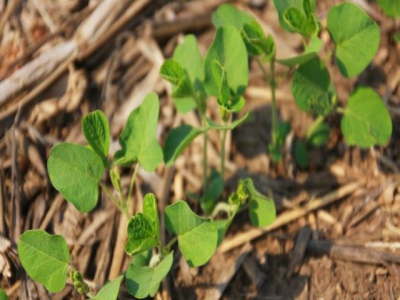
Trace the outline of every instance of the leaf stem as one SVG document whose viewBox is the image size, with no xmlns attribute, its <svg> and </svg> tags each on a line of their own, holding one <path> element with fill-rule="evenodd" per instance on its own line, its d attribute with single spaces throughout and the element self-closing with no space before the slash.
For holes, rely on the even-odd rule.
<svg viewBox="0 0 400 300">
<path fill-rule="evenodd" d="M 314 121 L 313 123 L 309 128 L 307 132 L 306 137 L 307 141 L 309 139 L 311 134 L 317 126 L 318 126 L 324 121 L 325 117 L 322 115 L 318 115 L 318 116 Z"/>
<path fill-rule="evenodd" d="M 135 183 L 137 175 L 139 168 L 139 164 L 138 162 L 135 166 L 134 172 L 131 178 L 129 189 L 128 196 L 124 205 L 126 206 L 126 209 L 129 213 L 129 208 L 131 201 L 133 191 L 133 187 Z"/>
<path fill-rule="evenodd" d="M 203 158 L 203 172 L 202 176 L 203 186 L 203 193 L 204 195 L 207 191 L 207 149 L 208 143 L 207 130 L 205 130 L 203 134 L 203 148 L 202 152 Z M 204 122 L 204 117 L 202 121 L 202 123 L 203 127 L 208 125 Z"/>
<path fill-rule="evenodd" d="M 176 236 L 163 248 L 166 249 L 168 251 L 170 251 L 171 247 L 178 241 L 178 236 Z"/>
<path fill-rule="evenodd" d="M 220 212 L 225 212 L 228 216 L 230 219 L 233 210 L 231 204 L 224 202 L 219 202 L 215 207 L 212 212 L 210 216 L 213 220 Z"/>
<path fill-rule="evenodd" d="M 265 81 L 269 81 L 269 83 L 271 90 L 271 109 L 272 119 L 271 138 L 274 143 L 278 124 L 277 110 L 276 103 L 276 90 L 275 69 L 275 55 L 273 55 L 270 62 L 270 75 L 268 75 L 266 71 L 259 58 L 256 58 L 256 61 L 260 68 L 262 72 Z"/>
<path fill-rule="evenodd" d="M 221 158 L 220 169 L 222 181 L 224 182 L 225 178 L 225 147 L 227 134 L 227 130 L 222 130 L 221 148 L 221 154 L 220 152 Z"/>
<path fill-rule="evenodd" d="M 345 114 L 345 109 L 342 107 L 338 107 L 337 106 L 336 111 L 341 114 Z"/>
<path fill-rule="evenodd" d="M 99 182 L 99 184 L 102 189 L 106 194 L 115 206 L 126 216 L 127 220 L 130 220 L 131 218 L 127 210 L 119 203 L 118 202 L 106 186 L 103 182 Z"/>
</svg>

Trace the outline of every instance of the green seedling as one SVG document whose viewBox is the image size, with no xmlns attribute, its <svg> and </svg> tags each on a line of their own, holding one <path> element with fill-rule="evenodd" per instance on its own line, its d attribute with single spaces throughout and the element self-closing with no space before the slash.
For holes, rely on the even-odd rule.
<svg viewBox="0 0 400 300">
<path fill-rule="evenodd" d="M 387 109 L 378 95 L 371 89 L 367 87 L 356 88 L 348 100 L 345 108 L 338 106 L 336 93 L 330 79 L 330 74 L 324 63 L 330 58 L 319 59 L 318 54 L 322 46 L 322 41 L 317 37 L 322 27 L 315 14 L 315 0 L 274 0 L 282 28 L 292 33 L 302 34 L 305 49 L 303 53 L 295 57 L 276 59 L 275 54 L 275 44 L 273 38 L 265 35 L 261 27 L 252 16 L 239 10 L 230 4 L 221 5 L 213 15 L 213 22 L 216 28 L 229 25 L 233 26 L 241 35 L 246 46 L 248 56 L 255 59 L 271 89 L 272 107 L 272 114 L 271 143 L 268 147 L 271 157 L 275 161 L 279 161 L 282 156 L 281 148 L 287 135 L 290 131 L 290 124 L 278 122 L 275 92 L 277 87 L 275 76 L 275 64 L 279 63 L 295 70 L 292 82 L 292 92 L 296 103 L 299 108 L 316 116 L 315 122 L 310 128 L 304 138 L 297 141 L 295 145 L 295 156 L 301 167 L 306 167 L 308 160 L 308 148 L 323 146 L 329 139 L 329 124 L 324 122 L 327 116 L 336 113 L 343 114 L 341 129 L 348 144 L 363 147 L 370 147 L 376 145 L 383 145 L 389 141 L 392 129 L 391 119 Z M 334 56 L 338 67 L 343 76 L 350 78 L 359 75 L 369 64 L 376 53 L 379 45 L 380 35 L 378 25 L 357 5 L 349 3 L 343 3 L 330 9 L 328 15 L 327 29 L 335 46 Z M 380 5 L 396 12 L 398 1 L 385 1 L 381 0 Z M 264 67 L 265 62 L 269 63 L 269 74 Z"/>
<path fill-rule="evenodd" d="M 177 47 L 173 58 L 164 62 L 160 73 L 173 84 L 173 96 L 177 109 L 183 112 L 194 107 L 198 109 L 203 125 L 200 129 L 185 125 L 170 130 L 163 149 L 155 138 L 159 112 L 159 101 L 156 94 L 150 92 L 139 107 L 132 111 L 119 138 L 121 149 L 110 159 L 109 150 L 111 137 L 108 121 L 102 111 L 95 111 L 84 117 L 81 127 L 88 144 L 84 146 L 72 143 L 60 143 L 51 149 L 48 161 L 49 177 L 54 187 L 80 212 L 89 214 L 97 205 L 100 188 L 128 220 L 127 237 L 125 252 L 133 258 L 125 274 L 108 283 L 95 296 L 84 280 L 82 274 L 70 265 L 70 255 L 66 241 L 61 235 L 52 235 L 40 230 L 31 230 L 22 234 L 17 248 L 22 265 L 32 279 L 42 284 L 51 292 L 59 292 L 65 287 L 68 277 L 78 293 L 84 294 L 90 299 L 117 300 L 121 282 L 125 279 L 126 288 L 132 296 L 142 299 L 156 294 L 162 281 L 172 268 L 175 243 L 190 267 L 198 267 L 206 264 L 218 247 L 234 217 L 238 212 L 247 208 L 251 222 L 258 227 L 269 225 L 275 219 L 275 208 L 272 200 L 262 195 L 255 188 L 250 178 L 240 181 L 237 191 L 230 196 L 227 202 L 219 201 L 224 191 L 225 140 L 227 131 L 238 126 L 249 118 L 251 114 L 246 114 L 240 119 L 232 121 L 232 114 L 240 110 L 244 103 L 243 93 L 247 85 L 248 73 L 246 46 L 237 30 L 231 26 L 223 26 L 217 30 L 214 40 L 204 60 L 201 56 L 193 36 L 186 37 L 184 43 Z M 153 171 L 164 161 L 166 165 L 171 165 L 188 145 L 202 133 L 206 142 L 208 129 L 221 131 L 221 172 L 212 171 L 208 182 L 206 160 L 204 164 L 204 194 L 199 198 L 204 214 L 199 216 L 182 200 L 166 207 L 163 213 L 164 227 L 174 237 L 166 244 L 162 244 L 159 214 L 156 197 L 150 193 L 143 198 L 143 211 L 131 215 L 129 211 L 132 193 L 139 167 L 149 172 Z M 220 107 L 221 122 L 212 120 L 205 115 L 208 96 L 215 96 Z M 123 193 L 119 170 L 123 167 L 134 168 L 127 195 Z M 108 172 L 115 194 L 110 190 L 104 180 L 104 172 Z M 188 48 L 195 58 L 191 60 L 187 53 Z M 238 51 L 226 51 L 234 46 Z M 194 60 L 196 67 L 190 65 Z"/>
<path fill-rule="evenodd" d="M 0 300 L 8 300 L 9 299 L 6 293 L 0 288 Z"/>
</svg>

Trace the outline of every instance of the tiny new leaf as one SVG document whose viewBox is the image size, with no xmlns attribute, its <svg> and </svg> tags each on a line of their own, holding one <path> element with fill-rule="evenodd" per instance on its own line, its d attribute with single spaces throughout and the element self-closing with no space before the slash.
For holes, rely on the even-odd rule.
<svg viewBox="0 0 400 300">
<path fill-rule="evenodd" d="M 328 14 L 327 27 L 332 39 L 336 46 L 336 57 L 340 71 L 346 78 L 354 77 L 361 73 L 371 61 L 378 49 L 380 38 L 380 31 L 378 26 L 361 8 L 354 4 L 350 3 L 342 3 L 330 10 Z"/>
<path fill-rule="evenodd" d="M 324 64 L 318 57 L 315 57 L 303 64 L 297 69 L 293 77 L 292 84 L 292 92 L 298 107 L 306 112 L 312 109 L 318 114 L 323 115 L 328 115 L 332 108 L 332 105 L 329 92 L 330 78 L 328 71 Z"/>
<path fill-rule="evenodd" d="M 149 296 L 153 297 L 157 293 L 160 284 L 170 270 L 173 262 L 173 252 L 170 252 L 157 266 L 153 267 L 137 265 L 132 262 L 129 267 L 126 274 L 126 284 L 128 292 L 133 296 L 139 299 L 145 298 Z"/>
<path fill-rule="evenodd" d="M 291 7 L 286 9 L 284 13 L 283 17 L 286 23 L 291 27 L 293 31 L 300 33 L 302 36 L 307 37 L 316 36 L 319 31 L 319 26 L 318 21 L 316 17 L 313 12 L 312 12 L 307 15 L 299 9 L 295 7 Z M 305 3 L 308 0 L 304 0 Z"/>
<path fill-rule="evenodd" d="M 163 65 L 161 66 L 160 73 L 162 77 L 174 85 L 172 95 L 175 98 L 187 98 L 194 97 L 194 91 L 193 86 L 188 73 L 181 65 L 179 62 L 173 59 L 169 59 L 164 61 Z"/>
<path fill-rule="evenodd" d="M 248 83 L 248 78 L 249 74 L 246 47 L 238 31 L 232 26 L 227 25 L 218 28 L 213 41 L 207 53 L 205 60 L 205 87 L 208 95 L 220 97 L 222 90 L 224 98 L 219 101 L 223 101 L 223 106 L 229 109 L 237 102 L 233 101 L 230 103 L 230 98 L 239 97 L 243 94 Z M 229 90 L 230 96 L 228 102 L 225 98 L 225 85 L 225 80 Z"/>
<path fill-rule="evenodd" d="M 81 145 L 70 143 L 60 143 L 51 149 L 47 165 L 50 179 L 55 188 L 64 196 L 66 200 L 70 202 L 81 212 L 85 213 L 90 211 L 96 206 L 98 199 L 98 184 L 104 172 L 104 165 L 102 159 L 92 150 Z"/>
<path fill-rule="evenodd" d="M 141 105 L 132 111 L 122 132 L 119 139 L 122 149 L 116 152 L 114 159 L 114 163 L 118 165 L 130 165 L 139 162 L 145 171 L 151 172 L 162 162 L 163 158 L 162 150 L 156 138 L 156 132 L 159 113 L 159 103 L 158 96 L 154 93 L 149 93 L 146 97 Z"/>
<path fill-rule="evenodd" d="M 347 143 L 351 145 L 357 145 L 361 147 L 370 147 L 374 145 L 381 145 L 386 143 L 389 141 L 392 131 L 392 122 L 388 111 L 384 103 L 376 92 L 370 88 L 364 87 L 360 87 L 355 89 L 349 98 L 341 123 L 341 128 Z"/>
<path fill-rule="evenodd" d="M 164 147 L 164 161 L 167 166 L 172 165 L 178 157 L 189 144 L 198 136 L 204 131 L 201 129 L 195 128 L 191 126 L 187 125 L 181 125 L 175 128 L 170 131 L 166 139 Z"/>
<path fill-rule="evenodd" d="M 134 255 L 155 247 L 160 244 L 160 233 L 158 213 L 157 207 L 156 200 L 154 195 L 149 193 L 145 196 L 143 204 L 143 213 L 137 213 L 129 222 L 127 231 L 128 233 L 128 240 L 125 247 L 126 252 L 131 255 Z"/>
<path fill-rule="evenodd" d="M 41 230 L 30 230 L 23 233 L 20 237 L 18 244 L 18 254 L 22 265 L 30 277 L 34 280 L 44 285 L 47 290 L 51 292 L 58 292 L 62 290 L 66 284 L 68 265 L 69 267 L 70 256 L 67 244 L 64 238 L 59 235 L 51 235 Z"/>
<path fill-rule="evenodd" d="M 249 54 L 254 56 L 263 55 L 263 61 L 267 61 L 271 59 L 275 53 L 275 43 L 273 37 L 271 36 L 266 37 L 262 28 L 256 21 L 252 21 L 243 25 L 243 30 L 241 31 L 241 35 L 245 43 L 247 50 Z"/>
<path fill-rule="evenodd" d="M 278 13 L 280 26 L 285 30 L 291 32 L 295 32 L 295 30 L 285 21 L 284 14 L 287 9 L 292 7 L 296 8 L 300 10 L 303 10 L 303 0 L 273 0 L 274 5 Z"/>
<path fill-rule="evenodd" d="M 83 118 L 82 123 L 82 130 L 85 137 L 91 148 L 100 156 L 104 163 L 104 167 L 107 167 L 108 162 L 107 158 L 110 144 L 110 132 L 108 120 L 102 111 L 97 110 L 91 113 L 90 113 Z"/>
<path fill-rule="evenodd" d="M 186 202 L 182 201 L 179 201 L 166 207 L 165 212 L 165 226 L 169 233 L 178 235 L 178 241 L 181 252 L 190 267 L 197 267 L 206 263 L 211 257 L 216 250 L 218 238 L 218 231 L 213 221 L 209 218 L 202 218 L 193 213 Z"/>
<path fill-rule="evenodd" d="M 105 284 L 102 289 L 98 292 L 96 296 L 90 299 L 97 300 L 115 300 L 117 299 L 121 283 L 123 279 L 123 276 L 120 276 L 115 279 Z"/>
</svg>

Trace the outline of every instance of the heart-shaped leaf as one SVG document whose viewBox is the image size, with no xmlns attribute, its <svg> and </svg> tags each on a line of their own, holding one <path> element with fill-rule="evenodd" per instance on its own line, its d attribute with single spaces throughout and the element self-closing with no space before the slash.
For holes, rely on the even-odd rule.
<svg viewBox="0 0 400 300">
<path fill-rule="evenodd" d="M 119 139 L 122 149 L 116 152 L 114 159 L 114 163 L 118 165 L 130 165 L 139 162 L 145 171 L 151 172 L 162 162 L 163 158 L 162 150 L 156 138 L 156 132 L 159 113 L 159 103 L 158 96 L 154 93 L 149 93 L 139 107 L 132 111 L 122 132 Z"/>
<path fill-rule="evenodd" d="M 298 107 L 306 112 L 312 109 L 319 114 L 326 115 L 331 111 L 332 105 L 329 94 L 330 78 L 328 71 L 322 61 L 317 57 L 315 57 L 303 64 L 297 69 L 293 77 L 292 84 L 292 92 Z"/>
<path fill-rule="evenodd" d="M 127 242 L 125 246 L 125 251 L 130 255 L 134 255 L 157 246 L 159 243 L 159 238 L 157 235 L 157 231 L 151 221 L 148 217 L 141 213 L 137 213 L 130 221 L 128 225 L 128 238 Z"/>
<path fill-rule="evenodd" d="M 22 265 L 30 277 L 34 280 L 44 285 L 49 292 L 58 292 L 62 290 L 66 284 L 68 265 L 69 267 L 70 256 L 67 244 L 64 238 L 59 235 L 51 235 L 41 230 L 31 230 L 23 233 L 20 237 L 18 244 L 18 254 Z"/>
<path fill-rule="evenodd" d="M 355 89 L 348 100 L 347 106 L 341 121 L 341 128 L 347 143 L 351 145 L 357 145 L 361 147 L 370 147 L 374 145 L 381 145 L 386 143 L 389 141 L 392 131 L 392 122 L 388 111 L 385 105 L 377 93 L 370 88 L 364 87 Z"/>
<path fill-rule="evenodd" d="M 108 164 L 108 159 L 107 159 L 110 143 L 110 133 L 109 124 L 107 119 L 103 112 L 97 110 L 85 116 L 82 121 L 82 130 L 85 137 L 87 141 L 93 150 L 100 156 L 103 161 L 105 168 Z"/>
<path fill-rule="evenodd" d="M 104 172 L 104 165 L 102 159 L 92 150 L 83 146 L 71 143 L 62 143 L 55 146 L 51 149 L 47 165 L 50 179 L 55 188 L 64 196 L 66 200 L 70 202 L 81 212 L 85 213 L 90 211 L 96 206 L 98 199 L 98 184 Z"/>
<path fill-rule="evenodd" d="M 126 284 L 128 292 L 133 296 L 139 299 L 145 298 L 149 296 L 153 297 L 157 293 L 160 284 L 170 270 L 173 262 L 173 252 L 170 252 L 156 267 L 152 267 L 137 265 L 132 262 L 129 267 L 127 271 L 126 278 Z"/>
<path fill-rule="evenodd" d="M 172 234 L 178 235 L 178 239 L 179 247 L 183 255 L 189 266 L 194 267 L 200 266 L 206 263 L 211 257 L 216 250 L 218 238 L 218 231 L 213 221 L 209 218 L 201 218 L 191 211 L 187 203 L 183 201 L 179 201 L 165 208 L 165 225 L 167 230 Z"/>
<path fill-rule="evenodd" d="M 191 126 L 187 125 L 180 125 L 180 126 L 171 130 L 168 135 L 164 147 L 164 158 L 166 166 L 172 165 L 178 157 L 189 144 L 198 136 L 204 131 L 201 129 L 195 128 Z"/>
<path fill-rule="evenodd" d="M 115 279 L 109 282 L 99 291 L 95 297 L 90 299 L 97 300 L 116 300 L 118 296 L 121 283 L 124 277 L 120 276 Z"/>
<path fill-rule="evenodd" d="M 327 26 L 332 39 L 336 46 L 336 56 L 338 65 L 341 73 L 348 78 L 356 76 L 362 72 L 371 61 L 377 51 L 380 40 L 380 33 L 378 25 L 360 8 L 356 5 L 351 3 L 343 3 L 329 10 L 328 17 Z"/>
<path fill-rule="evenodd" d="M 221 87 L 225 79 L 229 89 L 231 98 L 237 97 L 243 94 L 248 83 L 248 70 L 247 53 L 245 45 L 238 31 L 232 26 L 227 25 L 218 28 L 213 41 L 207 53 L 205 60 L 205 87 L 208 95 L 219 97 L 221 93 Z M 234 103 L 229 103 L 230 100 L 222 99 L 225 107 L 228 108 Z M 218 71 L 218 75 L 224 74 L 227 77 L 221 76 L 216 76 L 216 71 Z"/>
</svg>

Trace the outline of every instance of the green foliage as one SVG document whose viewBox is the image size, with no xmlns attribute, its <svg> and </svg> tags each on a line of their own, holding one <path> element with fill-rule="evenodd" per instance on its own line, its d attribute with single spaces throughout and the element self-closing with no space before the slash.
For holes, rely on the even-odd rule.
<svg viewBox="0 0 400 300">
<path fill-rule="evenodd" d="M 330 134 L 330 128 L 328 124 L 324 122 L 320 123 L 318 123 L 314 126 L 310 127 L 307 133 L 307 145 L 310 147 L 317 147 L 325 145 L 329 140 Z"/>
<path fill-rule="evenodd" d="M 9 300 L 9 299 L 6 293 L 0 288 L 0 300 Z"/>
<path fill-rule="evenodd" d="M 209 186 L 207 190 L 202 196 L 200 199 L 200 204 L 202 209 L 205 213 L 210 214 L 214 208 L 217 201 L 222 195 L 224 187 L 224 182 L 220 174 L 214 169 L 212 169 L 210 177 L 210 182 Z"/>
<path fill-rule="evenodd" d="M 275 53 L 275 43 L 271 35 L 266 37 L 262 28 L 256 21 L 248 23 L 244 24 L 241 33 L 243 39 L 245 43 L 248 54 L 254 56 L 263 55 L 263 61 L 270 61 Z"/>
<path fill-rule="evenodd" d="M 217 97 L 218 104 L 228 110 L 232 110 L 237 111 L 243 102 L 241 97 L 248 83 L 248 73 L 247 52 L 243 41 L 238 31 L 234 27 L 226 25 L 218 28 L 215 37 L 207 53 L 205 60 L 205 87 L 208 94 Z"/>
<path fill-rule="evenodd" d="M 212 21 L 215 27 L 218 28 L 223 26 L 230 25 L 234 26 L 240 32 L 246 23 L 254 22 L 254 18 L 250 15 L 238 9 L 232 4 L 221 4 L 218 8 L 212 15 Z"/>
<path fill-rule="evenodd" d="M 85 213 L 90 211 L 96 206 L 98 199 L 98 185 L 104 171 L 104 165 L 102 159 L 93 150 L 80 145 L 69 143 L 62 143 L 55 146 L 51 149 L 47 165 L 50 179 L 54 187 L 63 195 L 66 200 L 70 202 L 81 212 Z"/>
<path fill-rule="evenodd" d="M 18 244 L 18 254 L 22 265 L 30 277 L 34 280 L 42 284 L 51 292 L 57 292 L 62 290 L 66 284 L 67 272 L 69 264 L 70 256 L 67 244 L 64 238 L 59 235 L 51 235 L 41 230 L 30 230 L 23 233 L 20 237 Z"/>
<path fill-rule="evenodd" d="M 98 293 L 95 297 L 94 297 L 90 299 L 97 300 L 115 300 L 117 299 L 121 283 L 124 277 L 120 276 L 115 279 L 107 283 Z"/>
<path fill-rule="evenodd" d="M 310 42 L 303 53 L 297 56 L 289 58 L 283 59 L 278 59 L 277 62 L 278 62 L 289 67 L 293 67 L 297 65 L 301 65 L 318 56 L 318 52 L 319 52 L 322 46 L 322 42 L 318 37 L 314 36 L 310 39 Z"/>
<path fill-rule="evenodd" d="M 309 157 L 307 146 L 303 140 L 297 140 L 295 144 L 295 156 L 296 160 L 300 166 L 301 168 L 305 168 L 307 166 Z"/>
<path fill-rule="evenodd" d="M 328 71 L 322 61 L 317 57 L 315 57 L 303 64 L 297 69 L 293 77 L 292 84 L 292 92 L 298 107 L 305 111 L 310 111 L 311 109 L 320 115 L 325 115 L 329 114 L 332 108 L 332 105 L 329 93 L 330 79 Z"/>
<path fill-rule="evenodd" d="M 175 128 L 170 131 L 165 142 L 164 149 L 164 161 L 167 166 L 172 165 L 178 157 L 183 151 L 196 137 L 200 135 L 203 131 L 202 129 L 198 129 L 188 125 L 181 125 Z"/>
<path fill-rule="evenodd" d="M 286 122 L 280 122 L 276 131 L 272 138 L 272 142 L 269 146 L 269 150 L 272 160 L 276 162 L 280 161 L 282 157 L 282 153 L 281 149 L 285 142 L 285 140 L 287 136 L 290 132 L 291 131 L 291 127 L 290 123 Z"/>
<path fill-rule="evenodd" d="M 160 73 L 163 77 L 165 79 L 172 83 L 174 87 L 172 94 L 173 98 L 187 98 L 194 97 L 194 91 L 193 86 L 188 73 L 184 67 L 176 60 L 171 59 L 169 60 L 165 60 L 160 70 Z"/>
<path fill-rule="evenodd" d="M 284 17 L 284 15 L 285 11 L 289 8 L 296 8 L 301 11 L 303 10 L 303 0 L 273 0 L 274 5 L 278 13 L 280 25 L 282 28 L 290 32 L 295 32 L 295 31 L 286 21 Z"/>
<path fill-rule="evenodd" d="M 386 143 L 389 141 L 392 131 L 392 125 L 389 113 L 385 105 L 377 93 L 370 88 L 364 87 L 360 87 L 355 89 L 348 100 L 347 106 L 345 110 L 344 115 L 341 121 L 341 127 L 347 143 L 351 145 L 357 145 L 361 147 L 369 147 L 375 145 L 381 145 Z"/>
<path fill-rule="evenodd" d="M 152 194 L 147 194 L 143 201 L 143 213 L 138 212 L 130 221 L 128 225 L 128 240 L 125 249 L 128 254 L 134 255 L 157 246 L 160 245 L 160 234 L 158 213 L 155 196 Z"/>
<path fill-rule="evenodd" d="M 318 34 L 320 27 L 317 19 L 315 15 L 315 0 L 303 0 L 303 10 L 296 7 L 290 7 L 286 8 L 283 14 L 283 18 L 287 25 L 295 32 L 299 33 L 305 37 L 310 37 L 315 36 Z"/>
<path fill-rule="evenodd" d="M 378 0 L 378 3 L 386 15 L 387 15 L 392 18 L 399 18 L 400 16 L 400 1 L 396 0 Z"/>
<path fill-rule="evenodd" d="M 218 232 L 214 222 L 209 218 L 202 218 L 193 213 L 186 202 L 179 201 L 165 208 L 165 225 L 167 230 L 172 234 L 178 235 L 178 239 L 179 247 L 183 255 L 189 266 L 194 267 L 200 266 L 206 263 L 214 253 L 217 246 Z"/>
<path fill-rule="evenodd" d="M 161 282 L 166 276 L 170 270 L 173 262 L 173 252 L 171 252 L 155 266 L 151 266 L 140 264 L 135 264 L 135 262 L 131 262 L 126 274 L 126 284 L 128 292 L 133 296 L 139 299 L 145 298 L 149 296 L 154 297 L 158 290 Z M 142 260 L 141 263 L 145 263 Z"/>
<path fill-rule="evenodd" d="M 336 57 L 339 68 L 342 74 L 348 78 L 356 76 L 364 70 L 370 62 L 377 51 L 380 40 L 380 33 L 378 25 L 360 8 L 356 5 L 351 3 L 343 3 L 329 10 L 327 25 L 329 32 L 336 47 Z"/>
<path fill-rule="evenodd" d="M 108 122 L 106 117 L 103 112 L 97 110 L 85 116 L 82 121 L 82 131 L 88 143 L 95 153 L 99 155 L 102 160 L 104 164 L 104 168 L 108 166 L 108 153 L 110 145 L 110 131 Z"/>
<path fill-rule="evenodd" d="M 145 171 L 151 172 L 162 162 L 163 158 L 162 148 L 160 146 L 156 138 L 156 132 L 159 113 L 159 102 L 158 97 L 155 93 L 151 93 L 146 96 L 143 102 L 139 107 L 132 111 L 122 132 L 119 139 L 122 149 L 116 152 L 114 159 L 114 163 L 118 165 L 130 165 L 139 162 Z"/>
</svg>

